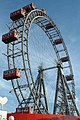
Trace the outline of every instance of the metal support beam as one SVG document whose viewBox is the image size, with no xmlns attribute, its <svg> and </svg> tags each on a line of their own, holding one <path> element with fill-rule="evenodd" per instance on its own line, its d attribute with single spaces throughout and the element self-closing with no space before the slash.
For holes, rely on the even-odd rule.
<svg viewBox="0 0 80 120">
<path fill-rule="evenodd" d="M 67 81 L 64 75 L 63 69 L 62 69 L 61 65 L 58 65 L 57 81 L 56 85 L 56 89 L 55 98 L 54 105 L 53 114 L 59 114 L 74 115 L 78 115 L 79 117 L 79 112 L 77 108 L 74 100 L 71 93 L 67 83 Z M 71 102 L 69 102 L 69 97 L 68 99 L 69 94 L 71 96 L 70 99 Z"/>
</svg>

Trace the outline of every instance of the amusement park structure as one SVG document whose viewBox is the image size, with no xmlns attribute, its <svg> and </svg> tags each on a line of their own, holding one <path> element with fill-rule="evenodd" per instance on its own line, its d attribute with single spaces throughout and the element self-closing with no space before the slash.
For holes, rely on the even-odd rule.
<svg viewBox="0 0 80 120">
<path fill-rule="evenodd" d="M 24 120 L 33 119 L 36 120 L 38 116 L 39 120 L 44 120 L 48 119 L 49 120 L 53 117 L 53 120 L 59 119 L 58 118 L 60 113 L 61 120 L 62 120 L 65 115 L 67 115 L 67 117 L 71 117 L 72 115 L 72 119 L 76 120 L 75 116 L 79 116 L 79 112 L 75 103 L 75 92 L 74 77 L 71 64 L 70 58 L 64 40 L 61 35 L 59 30 L 54 22 L 47 14 L 45 10 L 43 9 L 37 9 L 33 3 L 30 4 L 10 14 L 10 18 L 12 21 L 9 25 L 8 23 L 9 32 L 3 35 L 2 36 L 2 40 L 7 46 L 7 52 L 6 54 L 8 62 L 8 70 L 3 71 L 3 78 L 7 80 L 7 81 L 11 80 L 13 90 L 18 101 L 18 107 L 16 108 L 16 112 L 12 114 L 8 114 L 8 118 L 10 115 L 14 116 L 15 120 L 18 120 L 19 115 L 25 116 L 20 118 L 19 120 L 23 119 Z M 46 66 L 38 65 L 37 75 L 33 71 L 33 69 L 31 63 L 30 51 L 29 42 L 29 38 L 31 27 L 33 23 L 38 26 L 40 27 L 47 37 L 50 44 L 56 55 L 56 59 L 57 59 L 56 65 L 48 66 L 50 65 Z M 49 112 L 49 107 L 47 98 L 44 74 L 44 72 L 49 71 L 54 69 L 56 69 L 57 78 L 56 79 L 56 83 L 55 98 L 53 108 L 53 113 L 51 116 Z M 31 114 L 35 115 L 35 118 L 30 118 L 29 114 Z M 19 64 L 18 60 L 19 61 L 21 62 Z M 37 58 L 36 59 L 38 62 Z"/>
</svg>

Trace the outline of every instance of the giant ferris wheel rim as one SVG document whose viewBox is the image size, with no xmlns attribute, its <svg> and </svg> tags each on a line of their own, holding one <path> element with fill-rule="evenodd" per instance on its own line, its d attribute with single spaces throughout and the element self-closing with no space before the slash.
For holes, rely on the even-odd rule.
<svg viewBox="0 0 80 120">
<path fill-rule="evenodd" d="M 45 13 L 44 12 L 45 16 L 38 16 L 34 17 L 34 18 L 31 22 L 29 28 L 28 35 L 30 30 L 31 25 L 37 18 L 41 18 L 41 17 L 45 19 L 54 26 L 55 26 L 55 28 L 58 33 L 59 37 L 62 38 L 62 36 L 58 28 L 53 20 Z M 33 13 L 36 14 L 33 12 L 38 12 L 38 11 L 42 12 L 42 10 L 38 9 L 34 9 L 36 10 L 33 10 L 29 13 L 25 19 L 25 21 L 23 27 L 23 32 L 24 32 L 24 30 L 25 24 L 29 21 L 27 21 L 30 15 Z M 72 76 L 73 74 L 72 67 L 69 55 L 67 49 L 67 48 L 64 41 L 63 42 L 64 51 L 66 48 L 66 53 L 69 58 L 69 65 L 71 72 Z M 55 51 L 58 61 L 59 61 L 57 53 L 55 49 L 53 50 Z M 46 34 L 46 31 L 44 31 L 43 27 L 42 29 Z M 50 39 L 49 36 L 48 38 Z M 53 46 L 53 43 L 51 43 L 52 44 Z M 41 27 L 40 25 L 39 27 Z M 41 22 L 41 24 L 42 24 L 42 23 Z M 38 24 L 37 23 L 37 25 L 38 25 Z M 52 42 L 52 41 L 51 40 L 51 42 Z M 55 46 L 56 45 L 54 45 L 54 46 Z M 24 33 L 23 33 L 23 34 L 24 34 Z"/>
<path fill-rule="evenodd" d="M 27 15 L 25 15 L 27 16 L 20 19 L 23 19 L 24 23 L 23 22 L 22 33 L 22 44 L 21 42 L 22 46 L 22 55 L 24 67 L 26 77 L 28 84 L 30 84 L 28 79 L 28 75 L 26 69 L 25 59 L 24 50 L 24 34 L 27 26 L 28 28 L 28 29 L 26 33 L 26 38 L 28 41 L 29 30 L 30 32 L 30 27 L 35 20 L 35 22 L 40 28 L 41 26 L 41 29 L 45 32 L 49 39 L 53 47 L 57 57 L 57 60 L 60 60 L 60 56 L 58 50 L 56 49 L 56 45 L 53 44 L 53 42 L 55 39 L 56 41 L 56 37 L 54 40 L 53 39 L 50 34 L 49 31 L 46 30 L 45 27 L 44 23 L 41 21 L 40 22 L 40 18 L 44 18 L 42 19 L 47 20 L 47 23 L 51 23 L 53 26 L 54 27 L 55 25 L 55 30 L 58 36 L 58 38 L 62 38 L 61 34 L 59 30 L 54 22 L 55 21 L 51 21 L 53 20 L 45 13 L 41 10 L 37 9 L 34 10 L 33 10 Z M 27 55 L 28 62 L 29 68 L 30 73 L 33 84 L 34 84 L 33 74 L 32 73 L 29 58 L 30 60 L 29 55 Z M 12 81 L 12 85 L 17 98 L 20 105 L 21 105 L 21 101 L 19 100 L 17 92 L 15 88 L 14 81 Z M 65 55 L 69 57 L 67 49 L 65 45 L 64 40 L 62 44 L 63 48 L 63 49 L 65 53 Z M 69 64 L 70 74 L 74 75 L 73 74 L 72 67 L 70 60 L 70 57 L 68 63 L 68 66 Z M 19 89 L 20 93 L 24 100 L 23 92 L 22 94 L 20 87 Z M 13 55 L 13 62 L 15 65 L 14 61 L 15 57 Z M 9 61 L 9 57 L 8 60 L 8 66 L 10 66 L 9 63 L 10 65 Z M 8 50 L 9 52 L 9 44 L 7 48 Z M 9 30 L 14 29 L 15 29 L 14 27 Z M 12 23 L 15 24 L 15 21 Z M 27 49 L 29 48 L 25 48 Z M 27 51 L 29 50 L 25 50 Z M 19 84 L 18 82 L 17 84 Z M 18 86 L 19 88 L 19 85 Z"/>
</svg>

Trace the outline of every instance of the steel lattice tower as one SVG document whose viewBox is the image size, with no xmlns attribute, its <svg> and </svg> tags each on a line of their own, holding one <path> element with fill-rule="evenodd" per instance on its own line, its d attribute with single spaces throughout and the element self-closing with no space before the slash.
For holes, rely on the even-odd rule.
<svg viewBox="0 0 80 120">
<path fill-rule="evenodd" d="M 57 65 L 58 69 L 57 77 L 56 88 L 55 99 L 54 103 L 54 107 L 53 114 L 59 114 L 74 115 L 79 115 L 78 109 L 77 108 L 73 97 L 67 83 L 67 80 L 64 75 L 63 69 L 60 64 Z"/>
</svg>

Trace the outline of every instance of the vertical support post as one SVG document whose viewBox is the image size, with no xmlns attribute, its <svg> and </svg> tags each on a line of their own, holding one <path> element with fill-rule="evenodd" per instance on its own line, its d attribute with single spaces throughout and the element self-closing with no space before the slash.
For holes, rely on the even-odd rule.
<svg viewBox="0 0 80 120">
<path fill-rule="evenodd" d="M 62 114 L 71 115 L 75 115 L 75 114 L 78 115 L 79 115 L 79 113 L 74 100 L 70 91 L 68 85 L 66 81 L 66 79 L 64 75 L 63 70 L 61 66 L 62 65 L 57 65 L 58 70 L 57 75 L 56 90 L 55 95 L 54 106 L 53 110 L 53 114 Z M 74 111 L 74 114 L 72 112 L 70 108 L 71 107 L 69 103 L 69 99 L 68 96 L 71 96 L 71 99 L 70 97 Z"/>
<path fill-rule="evenodd" d="M 54 105 L 53 114 L 56 114 L 57 113 L 70 115 L 68 103 L 67 99 L 65 86 L 64 81 L 64 80 L 61 69 L 62 69 L 60 64 L 56 67 L 58 67 L 57 79 L 56 88 L 55 98 Z"/>
</svg>

